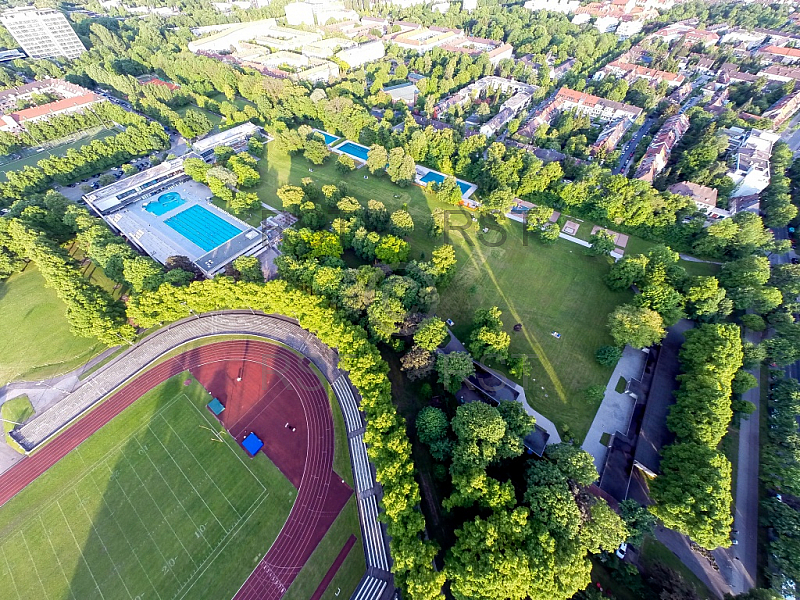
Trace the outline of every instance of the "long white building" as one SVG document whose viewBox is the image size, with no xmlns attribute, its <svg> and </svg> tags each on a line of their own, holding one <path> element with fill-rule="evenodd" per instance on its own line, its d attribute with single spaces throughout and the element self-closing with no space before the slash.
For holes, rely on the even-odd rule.
<svg viewBox="0 0 800 600">
<path fill-rule="evenodd" d="M 62 13 L 50 8 L 40 9 L 32 6 L 17 8 L 5 11 L 0 16 L 0 21 L 23 49 L 28 56 L 35 59 L 65 57 L 69 59 L 75 59 L 87 50 Z"/>
</svg>

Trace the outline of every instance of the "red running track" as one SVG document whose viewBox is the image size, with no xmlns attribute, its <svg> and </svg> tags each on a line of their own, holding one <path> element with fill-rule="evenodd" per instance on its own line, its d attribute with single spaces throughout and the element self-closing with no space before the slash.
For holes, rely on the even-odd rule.
<svg viewBox="0 0 800 600">
<path fill-rule="evenodd" d="M 278 599 L 284 594 L 353 492 L 333 471 L 334 436 L 332 416 L 326 391 L 305 358 L 300 358 L 286 348 L 264 342 L 242 340 L 216 343 L 189 351 L 156 366 L 116 393 L 33 455 L 25 458 L 0 477 L 0 506 L 6 502 L 146 392 L 165 380 L 189 369 L 202 384 L 226 405 L 223 423 L 240 443 L 246 432 L 255 432 L 265 443 L 264 452 L 298 489 L 298 496 L 282 530 L 263 559 L 236 594 L 235 600 Z M 287 421 L 295 430 L 285 428 Z"/>
</svg>

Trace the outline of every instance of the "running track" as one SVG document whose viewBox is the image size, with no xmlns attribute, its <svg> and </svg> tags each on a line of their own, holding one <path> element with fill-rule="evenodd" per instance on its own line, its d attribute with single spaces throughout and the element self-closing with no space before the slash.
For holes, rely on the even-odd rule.
<svg viewBox="0 0 800 600">
<path fill-rule="evenodd" d="M 298 496 L 282 530 L 265 556 L 237 593 L 234 600 L 279 599 L 286 591 L 353 492 L 332 470 L 334 441 L 332 417 L 327 393 L 305 359 L 280 346 L 263 342 L 239 340 L 215 343 L 183 353 L 152 368 L 109 398 L 34 454 L 27 457 L 0 477 L 0 506 L 6 502 L 146 392 L 165 380 L 188 369 L 213 393 L 224 399 L 232 411 L 223 413 L 225 424 L 239 442 L 245 430 L 272 436 L 276 426 L 288 435 L 283 417 L 275 421 L 275 411 L 286 411 L 297 430 L 293 444 L 305 445 L 305 457 L 297 450 L 273 456 L 269 446 L 265 446 L 266 453 L 298 488 Z M 283 447 L 274 437 L 272 449 Z"/>
</svg>

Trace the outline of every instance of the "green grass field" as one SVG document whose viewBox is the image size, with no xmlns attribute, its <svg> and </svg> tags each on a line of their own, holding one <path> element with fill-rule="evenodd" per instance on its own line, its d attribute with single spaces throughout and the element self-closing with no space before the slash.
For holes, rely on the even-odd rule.
<svg viewBox="0 0 800 600">
<path fill-rule="evenodd" d="M 71 331 L 65 317 L 65 306 L 52 289 L 45 287 L 43 279 L 33 264 L 29 264 L 25 270 L 0 283 L 0 348 L 0 386 L 12 380 L 30 380 L 46 378 L 69 371 L 83 364 L 105 348 L 95 340 L 75 336 Z"/>
<path fill-rule="evenodd" d="M 3 420 L 3 426 L 4 436 L 7 444 L 19 452 L 24 454 L 24 450 L 10 437 L 9 432 L 13 430 L 17 425 L 23 423 L 34 415 L 35 411 L 27 395 L 21 395 L 5 402 L 0 407 L 0 416 Z"/>
<path fill-rule="evenodd" d="M 20 170 L 27 166 L 36 166 L 39 161 L 54 156 L 63 156 L 72 148 L 77 149 L 92 142 L 94 139 L 102 139 L 114 135 L 119 132 L 112 129 L 103 129 L 98 132 L 79 139 L 70 143 L 59 145 L 37 153 L 32 154 L 5 164 L 0 167 L 0 181 L 5 181 L 7 172 Z"/>
<path fill-rule="evenodd" d="M 532 238 L 525 240 L 521 224 L 511 221 L 505 228 L 505 242 L 492 232 L 479 242 L 477 225 L 464 216 L 453 215 L 452 224 L 469 224 L 468 243 L 457 230 L 450 237 L 459 261 L 454 281 L 442 291 L 437 315 L 455 320 L 454 332 L 463 342 L 468 338 L 474 310 L 496 305 L 502 310 L 505 326 L 512 338 L 511 353 L 529 355 L 533 368 L 532 378 L 525 387 L 530 404 L 562 429 L 567 425 L 571 435 L 581 440 L 587 432 L 598 405 L 585 401 L 583 392 L 590 385 L 607 383 L 612 370 L 597 364 L 593 356 L 598 347 L 612 342 L 606 326 L 608 314 L 619 304 L 631 299 L 630 292 L 611 292 L 601 280 L 609 267 L 606 259 L 586 256 L 580 246 L 560 239 L 554 246 L 543 246 Z M 432 248 L 446 240 L 432 240 L 427 233 L 427 223 L 434 208 L 454 208 L 442 205 L 416 185 L 401 189 L 386 178 L 369 175 L 364 168 L 343 176 L 335 170 L 333 159 L 323 166 L 313 166 L 300 156 L 290 157 L 270 142 L 267 155 L 259 164 L 262 179 L 257 191 L 261 200 L 280 209 L 281 203 L 275 192 L 284 184 L 299 184 L 302 178 L 311 177 L 320 185 L 345 181 L 348 193 L 365 203 L 369 199 L 381 200 L 391 212 L 406 204 L 417 228 L 410 238 L 412 258 L 429 258 Z M 514 323 L 523 323 L 522 332 L 513 332 Z M 551 331 L 561 332 L 561 340 L 550 336 Z"/>
<path fill-rule="evenodd" d="M 204 408 L 209 396 L 199 383 L 183 384 L 189 375 L 184 372 L 150 391 L 0 509 L 0 580 L 4 581 L 3 598 L 140 598 L 209 598 L 231 598 L 276 538 L 296 497 L 296 489 L 262 453 L 251 461 L 226 433 L 219 442 L 209 429 L 219 431 L 221 427 Z"/>
</svg>

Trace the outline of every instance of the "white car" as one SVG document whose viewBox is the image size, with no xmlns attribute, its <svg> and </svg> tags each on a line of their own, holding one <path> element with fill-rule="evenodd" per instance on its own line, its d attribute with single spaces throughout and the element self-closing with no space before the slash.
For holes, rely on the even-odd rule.
<svg viewBox="0 0 800 600">
<path fill-rule="evenodd" d="M 623 542 L 616 551 L 615 553 L 618 558 L 623 559 L 625 558 L 627 551 L 628 546 L 627 542 Z"/>
</svg>

